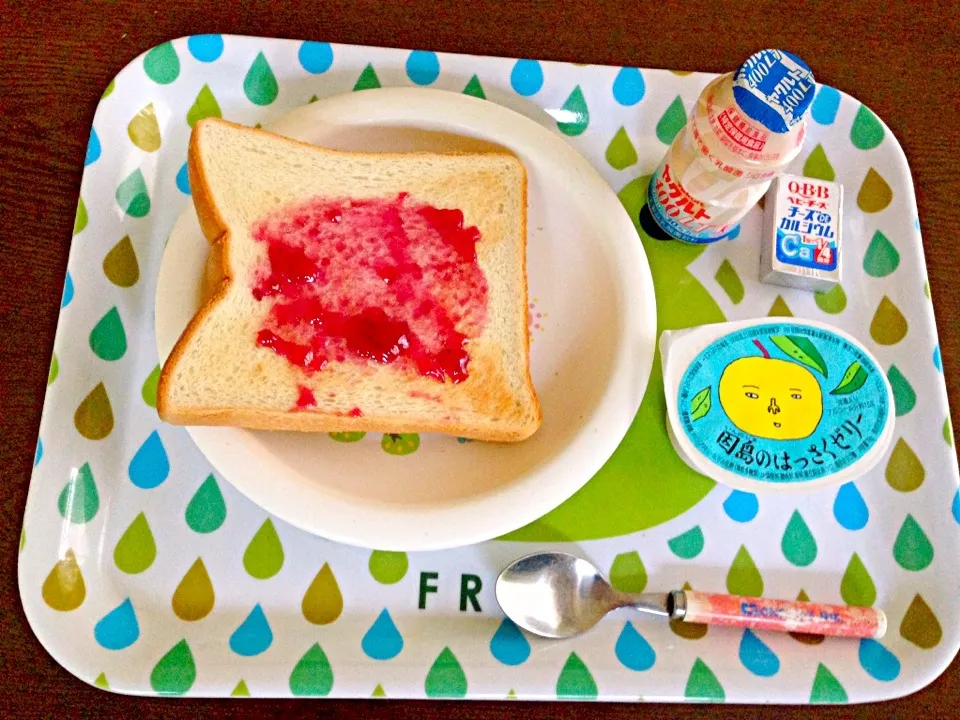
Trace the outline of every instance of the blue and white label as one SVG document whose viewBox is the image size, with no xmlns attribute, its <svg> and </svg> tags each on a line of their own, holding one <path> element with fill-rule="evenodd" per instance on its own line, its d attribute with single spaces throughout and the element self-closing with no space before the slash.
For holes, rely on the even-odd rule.
<svg viewBox="0 0 960 720">
<path fill-rule="evenodd" d="M 770 323 L 738 329 L 713 341 L 697 355 L 684 372 L 677 393 L 677 410 L 681 428 L 694 447 L 713 464 L 742 477 L 766 483 L 807 483 L 835 474 L 861 460 L 884 436 L 891 412 L 888 386 L 881 370 L 863 348 L 826 329 L 792 322 Z"/>
<path fill-rule="evenodd" d="M 814 97 L 816 85 L 812 71 L 800 58 L 786 51 L 769 49 L 755 53 L 746 60 L 734 74 L 734 98 L 743 112 L 773 132 L 783 133 L 802 120 Z"/>
</svg>

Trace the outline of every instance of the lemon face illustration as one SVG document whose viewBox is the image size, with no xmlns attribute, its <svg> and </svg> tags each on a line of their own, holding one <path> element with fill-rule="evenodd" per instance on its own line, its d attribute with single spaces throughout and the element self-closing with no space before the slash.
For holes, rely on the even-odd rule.
<svg viewBox="0 0 960 720">
<path fill-rule="evenodd" d="M 729 418 L 737 428 L 756 437 L 777 440 L 794 440 L 808 437 L 816 428 L 823 413 L 822 391 L 814 375 L 802 365 L 783 360 L 763 357 L 746 357 L 735 360 L 725 368 L 719 383 L 719 401 Z"/>
</svg>

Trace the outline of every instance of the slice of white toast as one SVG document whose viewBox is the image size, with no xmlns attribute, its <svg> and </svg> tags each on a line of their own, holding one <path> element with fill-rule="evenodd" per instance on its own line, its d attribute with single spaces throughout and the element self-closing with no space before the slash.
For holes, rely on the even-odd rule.
<svg viewBox="0 0 960 720">
<path fill-rule="evenodd" d="M 229 425 L 261 429 L 315 431 L 436 432 L 489 441 L 519 441 L 537 430 L 542 416 L 530 375 L 526 273 L 526 174 L 520 162 L 510 154 L 357 153 L 332 151 L 213 118 L 195 125 L 188 153 L 190 185 L 201 228 L 211 245 L 202 307 L 185 329 L 162 368 L 156 406 L 163 421 L 185 425 Z"/>
</svg>

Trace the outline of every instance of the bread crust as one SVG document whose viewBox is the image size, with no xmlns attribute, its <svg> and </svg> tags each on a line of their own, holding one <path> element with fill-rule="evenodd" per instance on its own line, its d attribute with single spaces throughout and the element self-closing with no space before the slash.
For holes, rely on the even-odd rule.
<svg viewBox="0 0 960 720">
<path fill-rule="evenodd" d="M 514 442 L 525 439 L 534 433 L 541 423 L 542 413 L 530 374 L 530 338 L 528 332 L 523 334 L 524 360 L 524 390 L 530 405 L 525 408 L 525 418 L 511 426 L 495 423 L 485 425 L 474 422 L 467 424 L 451 418 L 439 421 L 434 417 L 421 416 L 408 412 L 403 415 L 348 417 L 311 408 L 293 411 L 268 408 L 226 407 L 177 407 L 171 400 L 171 389 L 175 371 L 198 331 L 230 293 L 235 274 L 230 262 L 231 233 L 228 222 L 214 200 L 208 174 L 199 151 L 200 136 L 207 124 L 222 123 L 246 133 L 265 132 L 217 119 L 203 119 L 194 126 L 188 152 L 188 170 L 193 200 L 201 230 L 209 242 L 211 255 L 204 278 L 203 304 L 184 330 L 163 366 L 158 383 L 157 410 L 162 420 L 177 425 L 223 425 L 265 430 L 285 430 L 309 432 L 365 431 L 391 433 L 434 432 L 496 442 Z M 518 243 L 519 263 L 523 274 L 521 311 L 526 314 L 529 301 L 526 274 L 527 185 L 525 168 L 513 155 L 501 153 L 515 161 L 523 179 L 521 192 L 522 241 Z M 515 398 L 501 389 L 499 398 L 493 388 L 479 386 L 473 394 L 487 405 L 504 406 L 515 402 Z M 339 152 L 284 138 L 286 142 L 297 144 L 312 151 L 335 154 Z M 395 153 L 348 153 L 352 156 L 410 155 Z"/>
</svg>

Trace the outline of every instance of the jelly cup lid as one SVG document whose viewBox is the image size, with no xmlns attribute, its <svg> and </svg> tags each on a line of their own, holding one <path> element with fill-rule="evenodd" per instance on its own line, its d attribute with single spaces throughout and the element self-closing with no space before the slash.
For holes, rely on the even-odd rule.
<svg viewBox="0 0 960 720">
<path fill-rule="evenodd" d="M 892 391 L 878 363 L 853 337 L 824 324 L 810 321 L 765 319 L 704 326 L 684 333 L 665 333 L 661 340 L 670 437 L 677 452 L 695 470 L 722 483 L 747 491 L 798 492 L 842 483 L 866 473 L 882 459 L 893 438 L 894 413 Z"/>
<path fill-rule="evenodd" d="M 767 49 L 753 54 L 738 68 L 733 77 L 733 91 L 735 101 L 744 113 L 773 132 L 784 133 L 802 120 L 814 97 L 816 85 L 812 71 L 800 58 L 786 51 Z"/>
</svg>

